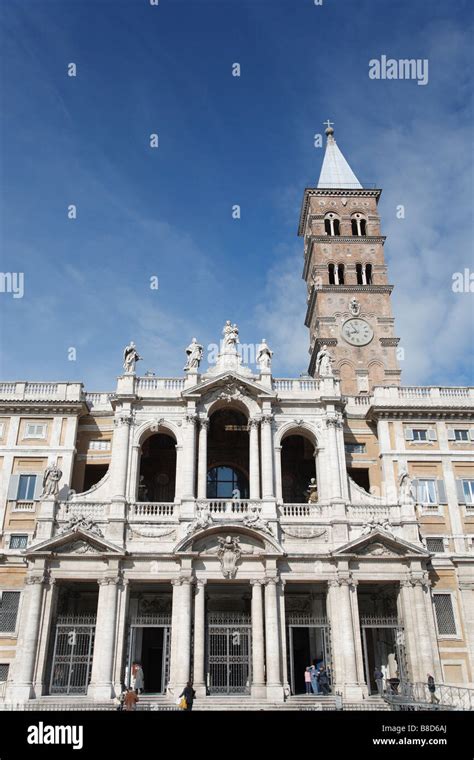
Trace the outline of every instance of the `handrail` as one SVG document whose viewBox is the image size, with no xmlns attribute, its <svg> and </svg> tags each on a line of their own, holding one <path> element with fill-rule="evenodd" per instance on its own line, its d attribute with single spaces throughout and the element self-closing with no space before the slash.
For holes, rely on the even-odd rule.
<svg viewBox="0 0 474 760">
<path fill-rule="evenodd" d="M 397 691 L 385 694 L 385 701 L 392 705 L 423 704 L 433 704 L 433 707 L 444 708 L 453 708 L 457 710 L 465 710 L 470 711 L 474 710 L 474 689 L 466 687 L 435 683 L 434 700 L 426 682 L 410 682 L 401 680 Z"/>
</svg>

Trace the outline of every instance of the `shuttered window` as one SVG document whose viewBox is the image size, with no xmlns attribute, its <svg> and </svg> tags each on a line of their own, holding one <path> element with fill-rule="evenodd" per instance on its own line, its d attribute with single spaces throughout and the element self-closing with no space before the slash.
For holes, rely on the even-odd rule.
<svg viewBox="0 0 474 760">
<path fill-rule="evenodd" d="M 15 632 L 20 596 L 20 592 L 12 591 L 2 591 L 0 597 L 0 632 Z"/>
<path fill-rule="evenodd" d="M 438 632 L 440 636 L 444 635 L 449 636 L 457 634 L 455 618 L 451 594 L 435 593 L 433 596 Z"/>
</svg>

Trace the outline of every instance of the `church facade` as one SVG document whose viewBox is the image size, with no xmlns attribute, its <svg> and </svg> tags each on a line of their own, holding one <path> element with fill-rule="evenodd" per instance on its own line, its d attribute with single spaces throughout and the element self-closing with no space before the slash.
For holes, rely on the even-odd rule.
<svg viewBox="0 0 474 760">
<path fill-rule="evenodd" d="M 303 236 L 310 356 L 308 375 L 297 378 L 273 377 L 271 350 L 264 340 L 258 345 L 256 370 L 246 366 L 239 351 L 238 327 L 227 321 L 216 362 L 203 368 L 203 350 L 195 338 L 188 348 L 184 375 L 172 378 L 137 374 L 138 353 L 133 343 L 125 348 L 123 372 L 111 392 L 86 392 L 81 383 L 9 382 L 0 383 L 0 699 L 16 703 L 53 698 L 107 702 L 131 682 L 134 662 L 142 664 L 146 692 L 173 701 L 190 680 L 201 700 L 238 696 L 280 705 L 305 691 L 304 670 L 314 662 L 328 674 L 324 695 L 340 695 L 349 704 L 377 698 L 376 669 L 383 671 L 385 689 L 401 680 L 423 684 L 431 673 L 438 684 L 474 687 L 474 388 L 401 386 L 388 279 L 377 207 L 381 191 L 362 187 L 338 148 L 330 123 L 319 186 L 305 190 L 298 232 Z"/>
</svg>

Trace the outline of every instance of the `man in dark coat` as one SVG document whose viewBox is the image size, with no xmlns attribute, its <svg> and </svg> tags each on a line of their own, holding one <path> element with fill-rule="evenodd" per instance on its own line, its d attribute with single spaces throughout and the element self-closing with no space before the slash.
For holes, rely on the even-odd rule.
<svg viewBox="0 0 474 760">
<path fill-rule="evenodd" d="M 179 697 L 184 697 L 186 701 L 186 711 L 191 711 L 196 694 L 192 687 L 192 683 L 188 682 L 186 686 L 183 690 Z"/>
</svg>

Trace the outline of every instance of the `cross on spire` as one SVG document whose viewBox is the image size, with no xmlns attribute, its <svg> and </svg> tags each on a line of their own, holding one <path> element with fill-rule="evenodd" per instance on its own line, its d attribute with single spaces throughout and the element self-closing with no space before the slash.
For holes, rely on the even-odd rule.
<svg viewBox="0 0 474 760">
<path fill-rule="evenodd" d="M 331 128 L 334 124 L 334 122 L 331 122 L 329 119 L 325 122 L 323 122 L 323 125 L 326 125 L 327 129 L 331 129 Z"/>
</svg>

